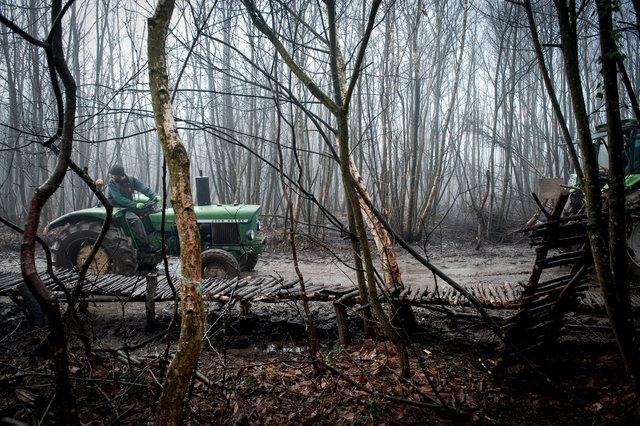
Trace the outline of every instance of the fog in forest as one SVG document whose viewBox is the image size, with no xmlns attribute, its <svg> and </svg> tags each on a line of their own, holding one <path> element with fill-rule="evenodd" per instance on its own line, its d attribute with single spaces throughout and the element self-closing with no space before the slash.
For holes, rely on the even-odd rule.
<svg viewBox="0 0 640 426">
<path fill-rule="evenodd" d="M 66 1 L 0 0 L 0 346 L 0 424 L 63 424 L 225 424 L 392 423 L 591 424 L 640 422 L 640 350 L 637 337 L 640 306 L 640 109 L 636 94 L 640 83 L 640 1 L 366 0 Z M 281 355 L 262 351 L 279 340 Z M 286 354 L 283 341 L 299 349 Z M 131 198 L 135 189 L 148 198 Z"/>
<path fill-rule="evenodd" d="M 443 217 L 478 229 L 478 236 L 488 239 L 505 230 L 505 224 L 525 222 L 538 208 L 529 193 L 538 191 L 538 179 L 556 177 L 567 183 L 574 169 L 532 45 L 532 35 L 524 8 L 514 2 L 494 1 L 455 2 L 403 1 L 383 2 L 375 21 L 357 81 L 347 80 L 345 88 L 354 91 L 349 108 L 349 141 L 352 157 L 376 208 L 405 236 L 417 239 L 436 228 Z M 345 207 L 336 150 L 336 119 L 276 54 L 272 43 L 253 25 L 245 8 L 237 1 L 177 3 L 167 43 L 169 78 L 177 124 L 191 162 L 191 176 L 209 176 L 212 203 L 260 203 L 262 216 L 271 223 L 284 215 L 285 204 L 278 174 L 283 171 L 293 192 L 296 220 L 318 233 L 322 226 L 339 227 L 335 220 L 344 220 Z M 119 1 L 115 2 L 74 2 L 62 20 L 64 53 L 77 86 L 77 106 L 72 161 L 94 179 L 108 180 L 109 167 L 118 164 L 162 194 L 163 158 L 154 125 L 149 93 L 146 42 L 146 20 L 153 8 L 147 2 Z M 23 222 L 32 192 L 47 179 L 55 162 L 57 108 L 44 51 L 6 26 L 1 31 L 0 80 L 0 215 L 18 224 Z M 292 59 L 321 92 L 334 99 L 337 86 L 330 73 L 331 62 L 325 10 L 314 3 L 303 2 L 261 3 L 262 15 Z M 552 86 L 572 139 L 577 138 L 554 8 L 547 1 L 533 5 L 537 33 Z M 577 23 L 583 92 L 592 126 L 604 122 L 596 20 L 593 13 L 583 13 Z M 339 2 L 337 8 L 338 48 L 349 79 L 364 32 L 369 5 L 358 2 Z M 70 172 L 43 212 L 41 226 L 64 213 L 95 205 L 97 199 L 75 174 Z M 0 4 L 1 13 L 36 40 L 45 39 L 51 25 L 47 5 L 35 0 Z M 632 4 L 624 1 L 615 25 L 620 29 L 618 41 L 631 87 L 639 87 L 638 34 L 625 21 Z M 622 118 L 633 116 L 621 84 Z"/>
</svg>

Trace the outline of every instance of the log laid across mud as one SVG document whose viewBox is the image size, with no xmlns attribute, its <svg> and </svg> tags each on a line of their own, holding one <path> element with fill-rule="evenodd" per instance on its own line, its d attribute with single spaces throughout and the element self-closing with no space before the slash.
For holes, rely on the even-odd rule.
<svg viewBox="0 0 640 426">
<path fill-rule="evenodd" d="M 285 300 L 298 300 L 303 297 L 297 280 L 286 281 L 272 276 L 260 276 L 232 280 L 218 279 L 204 279 L 201 284 L 205 300 L 225 302 L 232 300 L 244 303 L 265 302 L 277 302 Z M 101 301 L 145 301 L 146 293 L 146 276 L 135 276 L 103 275 L 98 277 L 90 276 L 83 285 L 83 297 Z M 470 306 L 469 302 L 457 291 L 445 285 L 433 286 L 426 285 L 422 286 L 412 285 L 404 288 L 400 293 L 390 295 L 400 302 L 414 306 L 429 305 Z M 512 284 L 505 282 L 489 285 L 474 285 L 466 286 L 468 291 L 473 295 L 486 307 L 492 309 L 517 309 L 522 306 L 523 288 L 520 284 Z M 307 297 L 310 301 L 325 302 L 338 302 L 347 306 L 359 303 L 358 291 L 352 286 L 306 283 Z M 584 291 L 577 294 L 575 310 L 590 312 L 604 311 L 603 298 L 598 294 Z M 9 295 L 23 280 L 21 274 L 14 272 L 0 272 L 0 295 Z M 156 302 L 173 300 L 173 293 L 165 275 L 158 275 L 154 298 Z M 71 271 L 61 271 L 58 276 L 68 289 L 73 289 L 77 283 L 77 274 Z M 42 273 L 42 279 L 51 291 L 63 294 L 53 281 L 46 273 Z M 640 310 L 640 296 L 631 296 L 634 310 Z M 178 280 L 175 276 L 173 282 L 174 288 L 179 289 Z M 382 301 L 386 297 L 381 294 Z"/>
</svg>

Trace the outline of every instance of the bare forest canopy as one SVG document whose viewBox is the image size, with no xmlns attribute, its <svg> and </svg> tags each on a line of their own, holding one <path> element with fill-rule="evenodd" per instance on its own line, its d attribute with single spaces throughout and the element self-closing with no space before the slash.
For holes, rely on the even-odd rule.
<svg viewBox="0 0 640 426">
<path fill-rule="evenodd" d="M 462 29 L 464 1 L 400 0 L 382 2 L 350 107 L 350 150 L 374 203 L 404 235 L 415 236 L 431 229 L 442 215 L 472 224 L 481 223 L 488 238 L 510 220 L 523 221 L 537 209 L 530 196 L 541 177 L 559 177 L 566 181 L 573 172 L 564 140 L 552 108 L 534 52 L 528 20 L 522 5 L 505 0 L 469 2 L 466 32 Z M 213 202 L 261 203 L 263 215 L 283 216 L 286 205 L 278 177 L 282 169 L 295 189 L 295 213 L 300 222 L 323 224 L 327 221 L 318 205 L 333 213 L 346 211 L 335 151 L 335 118 L 277 56 L 272 43 L 256 28 L 241 1 L 222 0 L 211 2 L 178 2 L 167 42 L 169 77 L 178 127 L 192 163 L 191 176 L 209 175 Z M 149 91 L 146 49 L 147 31 L 146 18 L 152 14 L 152 2 L 117 0 L 74 2 L 62 21 L 65 55 L 76 82 L 78 98 L 73 161 L 95 178 L 107 180 L 109 167 L 118 164 L 162 194 L 162 154 L 156 135 Z M 32 191 L 47 179 L 56 156 L 44 143 L 57 132 L 56 104 L 43 51 L 4 26 L 0 29 L 0 215 L 22 224 Z M 256 1 L 266 23 L 272 28 L 291 57 L 326 94 L 336 93 L 330 75 L 327 18 L 321 2 L 297 1 Z M 589 2 L 576 18 L 586 107 L 594 125 L 604 122 L 597 15 Z M 571 134 L 575 138 L 574 121 L 560 48 L 559 26 L 551 2 L 535 2 L 533 10 L 546 64 Z M 351 70 L 366 27 L 369 2 L 338 1 L 339 46 L 347 70 Z M 48 3 L 37 0 L 0 1 L 0 13 L 37 39 L 44 39 L 51 26 Z M 624 20 L 635 16 L 631 2 L 623 1 L 615 17 L 618 42 L 632 87 L 640 87 L 638 29 Z M 96 204 L 95 195 L 71 172 L 43 212 L 42 225 L 64 213 Z M 441 161 L 442 174 L 432 206 L 427 202 Z M 632 116 L 625 93 L 620 94 L 623 118 Z M 282 144 L 284 155 L 280 160 L 277 142 Z M 459 83 L 454 85 L 459 64 Z"/>
</svg>

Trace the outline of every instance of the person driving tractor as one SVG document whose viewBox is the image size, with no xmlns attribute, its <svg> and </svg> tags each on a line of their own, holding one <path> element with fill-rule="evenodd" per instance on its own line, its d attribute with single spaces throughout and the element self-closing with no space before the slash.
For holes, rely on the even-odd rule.
<svg viewBox="0 0 640 426">
<path fill-rule="evenodd" d="M 120 165 L 114 165 L 110 170 L 110 180 L 108 184 L 108 199 L 112 206 L 126 209 L 125 218 L 129 223 L 138 243 L 138 250 L 145 254 L 155 252 L 155 248 L 150 245 L 148 237 L 143 224 L 139 216 L 139 211 L 145 204 L 133 199 L 133 195 L 135 191 L 139 192 L 147 196 L 150 200 L 155 199 L 159 202 L 162 198 L 138 179 L 134 177 L 126 175 L 124 168 Z"/>
</svg>

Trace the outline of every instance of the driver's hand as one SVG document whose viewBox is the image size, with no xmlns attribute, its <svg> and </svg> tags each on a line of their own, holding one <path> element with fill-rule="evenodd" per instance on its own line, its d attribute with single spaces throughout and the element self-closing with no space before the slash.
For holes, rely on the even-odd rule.
<svg viewBox="0 0 640 426">
<path fill-rule="evenodd" d="M 136 208 L 138 209 L 142 209 L 144 207 L 144 203 L 140 202 L 136 204 Z"/>
<path fill-rule="evenodd" d="M 163 198 L 159 195 L 158 196 L 157 194 L 156 199 L 159 203 L 162 199 Z"/>
</svg>

